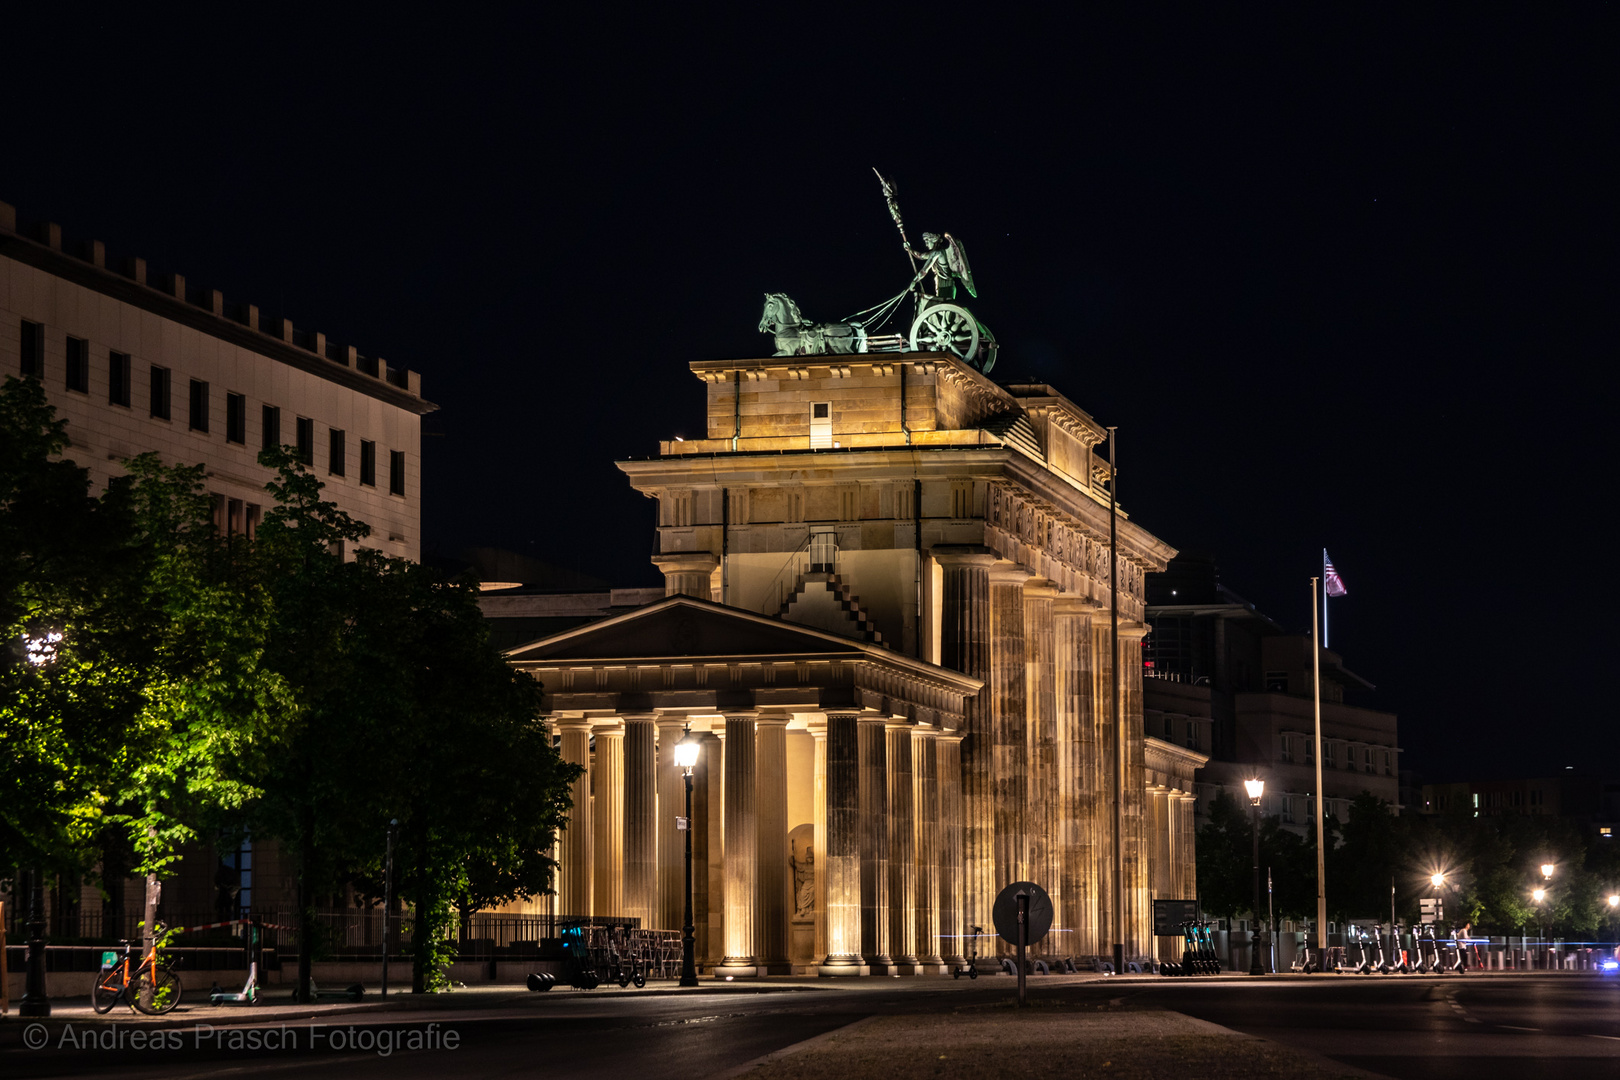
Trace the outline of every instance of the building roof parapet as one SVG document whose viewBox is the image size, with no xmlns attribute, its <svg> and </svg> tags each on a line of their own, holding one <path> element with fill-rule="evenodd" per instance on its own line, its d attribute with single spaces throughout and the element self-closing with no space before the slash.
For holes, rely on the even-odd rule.
<svg viewBox="0 0 1620 1080">
<path fill-rule="evenodd" d="M 169 272 L 151 281 L 146 260 L 133 256 L 122 259 L 117 270 L 109 269 L 102 241 L 85 241 L 77 258 L 63 250 L 61 226 L 43 221 L 27 232 L 18 229 L 15 207 L 0 202 L 0 253 L 78 284 L 282 362 L 421 415 L 439 408 L 421 397 L 420 373 L 391 365 L 381 358 L 361 356 L 355 348 L 328 342 L 323 332 L 297 330 L 286 317 L 263 318 L 256 304 L 227 304 L 221 291 L 189 285 L 183 275 Z"/>
</svg>

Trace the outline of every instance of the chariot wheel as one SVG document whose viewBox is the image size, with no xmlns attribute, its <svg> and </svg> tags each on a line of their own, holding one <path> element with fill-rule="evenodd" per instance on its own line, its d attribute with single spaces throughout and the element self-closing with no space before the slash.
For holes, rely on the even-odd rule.
<svg viewBox="0 0 1620 1080">
<path fill-rule="evenodd" d="M 950 353 L 966 361 L 974 361 L 979 350 L 980 334 L 977 322 L 967 310 L 954 304 L 944 303 L 930 306 L 918 315 L 911 327 L 909 344 L 912 351 L 941 352 Z"/>
</svg>

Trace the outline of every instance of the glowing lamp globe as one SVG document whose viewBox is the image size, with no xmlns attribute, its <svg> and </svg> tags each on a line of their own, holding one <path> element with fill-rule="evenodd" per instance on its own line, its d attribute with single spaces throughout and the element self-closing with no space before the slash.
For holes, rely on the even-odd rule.
<svg viewBox="0 0 1620 1080">
<path fill-rule="evenodd" d="M 1244 781 L 1244 786 L 1248 797 L 1252 804 L 1258 804 L 1262 797 L 1264 788 L 1264 781 L 1260 779 L 1250 779 Z"/>
<path fill-rule="evenodd" d="M 688 729 L 683 738 L 675 744 L 673 755 L 675 765 L 688 772 L 694 768 L 698 758 L 701 746 L 701 739 Z"/>
<path fill-rule="evenodd" d="M 1611 894 L 1608 898 L 1608 903 L 1611 908 L 1620 906 L 1620 894 Z"/>
<path fill-rule="evenodd" d="M 1431 875 L 1431 884 L 1437 888 L 1444 884 L 1445 879 L 1443 874 L 1438 872 Z"/>
<path fill-rule="evenodd" d="M 1555 868 L 1555 864 L 1549 863 L 1541 864 L 1540 870 L 1544 877 L 1550 879 L 1554 872 Z"/>
<path fill-rule="evenodd" d="M 1546 890 L 1538 888 L 1533 891 L 1533 900 L 1537 903 L 1543 902 L 1546 896 Z"/>
</svg>

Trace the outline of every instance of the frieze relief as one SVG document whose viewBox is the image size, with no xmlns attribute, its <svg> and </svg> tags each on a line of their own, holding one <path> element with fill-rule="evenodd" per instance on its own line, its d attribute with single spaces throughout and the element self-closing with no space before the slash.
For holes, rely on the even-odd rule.
<svg viewBox="0 0 1620 1080">
<path fill-rule="evenodd" d="M 1024 497 L 1005 485 L 993 483 L 988 486 L 986 521 L 992 530 L 1003 534 L 1031 553 L 1024 558 L 1032 570 L 1057 580 L 1065 586 L 1079 585 L 1075 577 L 1087 578 L 1098 591 L 1104 590 L 1110 577 L 1109 552 L 1106 538 L 1097 536 Z M 1144 571 L 1140 563 L 1122 554 L 1119 565 L 1120 595 L 1127 605 L 1139 611 L 1143 601 Z M 1057 567 L 1036 565 L 1043 560 L 1055 563 Z M 1012 557 L 1022 553 L 1003 550 L 1003 556 Z M 1060 566 L 1069 573 L 1057 572 Z"/>
</svg>

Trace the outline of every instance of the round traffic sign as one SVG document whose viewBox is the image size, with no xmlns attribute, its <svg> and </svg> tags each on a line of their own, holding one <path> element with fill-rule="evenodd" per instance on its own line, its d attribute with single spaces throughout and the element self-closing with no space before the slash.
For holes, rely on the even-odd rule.
<svg viewBox="0 0 1620 1080">
<path fill-rule="evenodd" d="M 1024 943 L 1034 945 L 1045 937 L 1051 927 L 1054 911 L 1050 897 L 1042 887 L 1030 882 L 1015 882 L 1003 888 L 995 899 L 992 910 L 993 923 L 998 934 L 1003 940 L 1014 946 L 1018 945 L 1018 894 L 1025 893 L 1029 898 L 1027 935 Z"/>
</svg>

